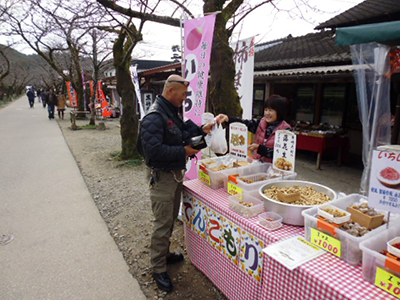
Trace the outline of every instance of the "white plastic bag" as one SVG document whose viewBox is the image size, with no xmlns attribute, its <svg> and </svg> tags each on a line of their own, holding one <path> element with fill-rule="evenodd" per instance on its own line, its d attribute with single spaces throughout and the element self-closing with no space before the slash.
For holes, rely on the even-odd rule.
<svg viewBox="0 0 400 300">
<path fill-rule="evenodd" d="M 222 128 L 222 125 L 216 123 L 211 132 L 211 134 L 210 147 L 213 152 L 217 154 L 224 154 L 228 151 L 227 142 L 225 136 L 225 129 Z"/>
</svg>

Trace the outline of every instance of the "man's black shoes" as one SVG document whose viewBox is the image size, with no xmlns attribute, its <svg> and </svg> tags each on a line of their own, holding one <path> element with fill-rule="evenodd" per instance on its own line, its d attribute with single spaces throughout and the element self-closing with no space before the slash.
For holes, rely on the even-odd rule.
<svg viewBox="0 0 400 300">
<path fill-rule="evenodd" d="M 158 273 L 154 273 L 153 271 L 153 277 L 157 284 L 158 288 L 166 292 L 170 292 L 172 290 L 173 286 L 172 282 L 167 272 Z"/>
<path fill-rule="evenodd" d="M 181 262 L 184 260 L 184 257 L 182 253 L 176 252 L 177 253 L 172 253 L 167 259 L 167 264 L 173 264 Z"/>
</svg>

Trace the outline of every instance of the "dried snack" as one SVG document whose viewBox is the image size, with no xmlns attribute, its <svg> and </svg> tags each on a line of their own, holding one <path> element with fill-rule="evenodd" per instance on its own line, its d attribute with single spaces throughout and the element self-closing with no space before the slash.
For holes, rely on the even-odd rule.
<svg viewBox="0 0 400 300">
<path fill-rule="evenodd" d="M 285 194 L 291 194 L 300 193 L 300 199 L 293 202 L 290 204 L 301 205 L 306 205 L 308 206 L 313 205 L 317 205 L 325 203 L 330 201 L 330 198 L 326 194 L 321 192 L 317 192 L 313 187 L 309 186 L 301 187 L 296 185 L 292 187 L 282 187 L 272 186 L 268 189 L 264 190 L 265 196 L 274 200 L 279 201 L 278 196 L 278 191 L 279 191 Z"/>
<path fill-rule="evenodd" d="M 280 169 L 283 170 L 292 170 L 293 166 L 291 162 L 286 159 L 282 157 L 280 158 L 278 158 L 275 162 L 275 166 Z"/>
</svg>

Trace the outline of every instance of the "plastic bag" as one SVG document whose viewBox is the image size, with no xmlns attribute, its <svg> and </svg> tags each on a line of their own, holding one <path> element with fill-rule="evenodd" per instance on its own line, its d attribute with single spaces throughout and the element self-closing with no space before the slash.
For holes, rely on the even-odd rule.
<svg viewBox="0 0 400 300">
<path fill-rule="evenodd" d="M 211 134 L 210 147 L 213 152 L 217 154 L 224 154 L 228 151 L 227 142 L 225 136 L 225 129 L 222 128 L 222 125 L 218 124 L 216 124 L 213 128 L 211 132 Z"/>
</svg>

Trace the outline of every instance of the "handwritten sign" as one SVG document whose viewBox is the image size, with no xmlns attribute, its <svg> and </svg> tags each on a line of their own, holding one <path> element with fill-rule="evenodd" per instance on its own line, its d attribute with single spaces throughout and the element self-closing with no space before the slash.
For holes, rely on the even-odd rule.
<svg viewBox="0 0 400 300">
<path fill-rule="evenodd" d="M 311 243 L 339 257 L 341 257 L 341 241 L 321 232 L 313 228 L 311 228 Z"/>
<path fill-rule="evenodd" d="M 206 184 L 210 186 L 211 186 L 211 180 L 209 175 L 201 171 L 198 171 L 199 179 Z"/>
<path fill-rule="evenodd" d="M 243 193 L 243 190 L 236 185 L 229 181 L 228 180 L 227 189 L 228 194 L 232 195 L 241 194 Z"/>
<path fill-rule="evenodd" d="M 276 132 L 274 145 L 273 164 L 273 168 L 286 171 L 293 173 L 295 168 L 296 141 L 296 135 L 292 132 L 285 130 L 278 130 Z"/>
<path fill-rule="evenodd" d="M 375 280 L 375 285 L 387 292 L 391 294 L 400 299 L 400 278 L 395 276 L 392 274 L 378 267 L 377 266 L 377 270 Z"/>
<path fill-rule="evenodd" d="M 389 145 L 383 150 L 374 150 L 372 156 L 372 163 L 371 168 L 368 201 L 370 206 L 379 209 L 392 212 L 398 214 L 400 213 L 400 151 L 391 151 Z"/>
<path fill-rule="evenodd" d="M 230 130 L 229 143 L 230 155 L 242 161 L 247 161 L 247 155 L 248 151 L 247 150 L 248 130 L 247 126 L 241 123 L 235 122 L 230 124 Z"/>
</svg>

